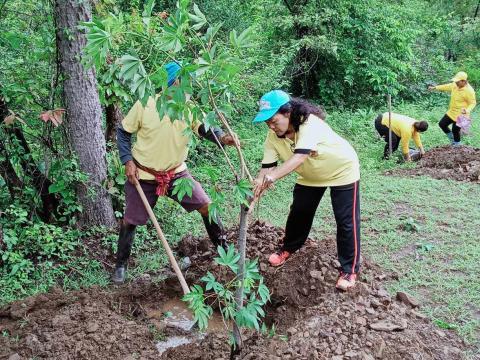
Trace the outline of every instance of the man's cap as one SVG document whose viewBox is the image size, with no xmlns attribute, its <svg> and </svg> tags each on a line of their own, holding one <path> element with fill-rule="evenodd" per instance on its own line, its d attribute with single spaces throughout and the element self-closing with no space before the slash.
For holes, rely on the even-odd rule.
<svg viewBox="0 0 480 360">
<path fill-rule="evenodd" d="M 165 70 L 167 71 L 168 81 L 168 86 L 170 87 L 175 81 L 178 77 L 181 67 L 179 63 L 175 61 L 173 61 L 164 65 Z"/>
<path fill-rule="evenodd" d="M 285 92 L 281 90 L 274 90 L 267 93 L 262 96 L 259 102 L 259 111 L 256 116 L 253 120 L 253 123 L 263 122 L 268 120 L 277 113 L 280 108 L 284 105 L 290 101 L 290 96 Z"/>
<path fill-rule="evenodd" d="M 454 82 L 465 80 L 467 80 L 468 77 L 466 72 L 461 71 L 457 73 L 452 80 Z"/>
</svg>

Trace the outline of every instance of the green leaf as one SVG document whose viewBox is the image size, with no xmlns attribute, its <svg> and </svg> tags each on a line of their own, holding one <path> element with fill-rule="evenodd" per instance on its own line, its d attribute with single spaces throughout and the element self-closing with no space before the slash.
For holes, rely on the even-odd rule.
<svg viewBox="0 0 480 360">
<path fill-rule="evenodd" d="M 24 37 L 19 34 L 12 32 L 5 32 L 3 35 L 3 36 L 8 42 L 13 49 L 18 49 L 22 43 L 25 39 Z"/>
<path fill-rule="evenodd" d="M 201 29 L 207 22 L 207 20 L 205 16 L 200 10 L 197 4 L 194 4 L 193 9 L 195 14 L 188 14 L 189 17 L 192 22 L 194 22 L 194 26 L 193 24 L 191 28 L 197 31 Z"/>
<path fill-rule="evenodd" d="M 262 277 L 259 272 L 258 265 L 258 261 L 259 260 L 256 259 L 252 260 L 246 260 L 245 265 L 245 277 L 257 280 L 260 280 Z"/>
<path fill-rule="evenodd" d="M 144 99 L 146 95 L 147 96 L 147 100 L 150 95 L 151 89 L 151 82 L 149 77 L 145 74 L 142 74 L 138 73 L 134 75 L 131 86 L 131 91 L 140 99 Z"/>
<path fill-rule="evenodd" d="M 249 198 L 253 197 L 253 193 L 251 189 L 251 185 L 246 179 L 242 179 L 235 185 L 233 190 L 236 200 L 241 204 L 243 204 L 247 206 L 249 205 Z"/>
<path fill-rule="evenodd" d="M 147 0 L 147 2 L 145 5 L 142 15 L 142 19 L 148 30 L 150 22 L 151 16 L 155 2 L 154 0 Z"/>
<path fill-rule="evenodd" d="M 217 125 L 216 118 L 216 113 L 213 111 L 211 111 L 207 113 L 202 122 L 206 131 L 208 131 L 208 130 L 216 125 Z"/>
<path fill-rule="evenodd" d="M 252 39 L 253 27 L 250 27 L 246 29 L 238 36 L 237 41 L 237 46 L 240 48 L 246 48 L 251 46 Z"/>
<path fill-rule="evenodd" d="M 263 284 L 263 282 L 262 280 L 257 290 L 257 292 L 260 297 L 263 304 L 266 304 L 270 299 L 270 292 L 267 286 Z"/>
<path fill-rule="evenodd" d="M 209 27 L 208 28 L 203 38 L 207 42 L 211 42 L 215 39 L 214 38 L 222 26 L 222 23 L 220 23 Z"/>
<path fill-rule="evenodd" d="M 231 244 L 228 247 L 227 252 L 220 246 L 219 245 L 217 249 L 219 256 L 219 257 L 214 258 L 215 262 L 220 265 L 224 265 L 229 267 L 235 274 L 238 274 L 238 270 L 239 268 L 237 264 L 240 258 L 240 254 L 236 251 L 234 246 L 235 245 Z"/>
<path fill-rule="evenodd" d="M 92 63 L 96 66 L 100 67 L 104 65 L 107 53 L 112 45 L 112 36 L 110 32 L 106 31 L 104 24 L 101 21 L 95 20 L 91 22 L 85 22 L 81 23 L 79 27 L 86 30 L 87 43 L 83 51 L 87 59 L 90 58 Z"/>
<path fill-rule="evenodd" d="M 64 191 L 66 188 L 66 184 L 62 181 L 58 181 L 50 185 L 48 189 L 50 194 L 54 193 L 58 193 Z"/>
<path fill-rule="evenodd" d="M 181 10 L 185 10 L 189 7 L 190 3 L 190 0 L 180 0 L 178 4 L 178 5 Z"/>
<path fill-rule="evenodd" d="M 185 195 L 188 195 L 191 199 L 193 193 L 194 183 L 192 179 L 188 178 L 180 178 L 176 180 L 175 180 L 173 189 L 172 194 L 174 196 L 176 195 L 177 199 L 181 202 Z"/>
<path fill-rule="evenodd" d="M 159 40 L 160 46 L 162 46 L 165 51 L 171 51 L 174 53 L 176 53 L 182 50 L 183 46 L 181 39 L 179 37 L 175 31 L 164 31 L 164 32 L 162 36 Z"/>
<path fill-rule="evenodd" d="M 150 77 L 151 80 L 156 89 L 167 88 L 168 82 L 168 76 L 167 72 L 163 66 L 162 66 L 158 68 L 157 69 Z"/>
<path fill-rule="evenodd" d="M 219 217 L 220 213 L 221 215 L 222 206 L 225 200 L 225 195 L 218 191 L 217 191 L 215 187 L 211 187 L 208 191 L 208 194 L 211 200 L 211 203 L 210 203 L 208 208 L 209 212 L 209 219 L 210 223 L 212 221 L 216 222 Z"/>
<path fill-rule="evenodd" d="M 121 57 L 120 62 L 122 66 L 118 76 L 124 80 L 132 80 L 137 73 L 141 74 L 145 74 L 145 70 L 143 66 L 142 62 L 139 58 L 129 55 L 125 55 Z"/>
<path fill-rule="evenodd" d="M 201 76 L 209 70 L 211 66 L 211 64 L 208 60 L 203 57 L 199 57 L 196 64 L 198 65 L 197 68 L 197 70 L 195 72 L 195 76 L 199 77 Z"/>
<path fill-rule="evenodd" d="M 227 305 L 226 307 L 222 308 L 222 312 L 225 319 L 226 320 L 231 320 L 235 318 L 235 308 L 233 304 L 231 305 Z"/>
<path fill-rule="evenodd" d="M 217 281 L 213 275 L 209 272 L 206 273 L 208 274 L 200 279 L 200 280 L 206 283 L 205 288 L 206 291 L 213 290 L 217 294 L 219 294 L 225 292 L 225 290 L 224 286 Z"/>
</svg>

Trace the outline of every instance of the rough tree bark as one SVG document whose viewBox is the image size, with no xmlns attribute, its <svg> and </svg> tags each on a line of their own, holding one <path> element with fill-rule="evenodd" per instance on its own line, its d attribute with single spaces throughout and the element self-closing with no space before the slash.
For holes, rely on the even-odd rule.
<svg viewBox="0 0 480 360">
<path fill-rule="evenodd" d="M 79 200 L 83 207 L 83 212 L 80 219 L 81 225 L 87 226 L 96 225 L 115 226 L 115 220 L 110 196 L 102 185 L 107 177 L 106 149 L 105 138 L 101 126 L 101 109 L 94 70 L 90 69 L 86 70 L 80 62 L 82 50 L 86 43 L 86 38 L 83 32 L 78 29 L 79 22 L 91 20 L 90 2 L 81 0 L 55 0 L 56 37 L 57 45 L 60 56 L 60 68 L 64 78 L 64 99 L 67 112 L 67 123 L 68 133 L 72 147 L 78 156 L 80 169 L 89 175 L 89 181 L 87 185 L 83 184 L 79 185 L 78 190 Z M 92 197 L 88 193 L 89 189 L 94 190 L 96 194 Z"/>
<path fill-rule="evenodd" d="M 105 136 L 106 142 L 110 142 L 115 143 L 116 141 L 116 129 L 119 123 L 123 120 L 123 116 L 122 112 L 117 104 L 113 103 L 106 107 L 106 125 Z"/>
</svg>

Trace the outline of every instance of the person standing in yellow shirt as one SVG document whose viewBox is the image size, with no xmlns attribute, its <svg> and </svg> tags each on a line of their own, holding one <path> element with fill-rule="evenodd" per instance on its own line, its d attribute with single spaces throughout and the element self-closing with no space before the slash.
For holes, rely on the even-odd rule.
<svg viewBox="0 0 480 360">
<path fill-rule="evenodd" d="M 456 74 L 452 81 L 452 83 L 434 86 L 430 86 L 427 88 L 431 91 L 435 90 L 449 92 L 451 93 L 451 97 L 448 111 L 439 122 L 439 126 L 447 136 L 451 143 L 455 146 L 461 145 L 460 127 L 456 125 L 457 120 L 460 115 L 464 115 L 469 117 L 476 104 L 475 92 L 471 85 L 468 82 L 468 77 L 466 73 L 461 71 Z M 452 124 L 452 130 L 448 127 Z"/>
<path fill-rule="evenodd" d="M 317 208 L 327 188 L 330 188 L 331 200 L 337 226 L 337 242 L 338 258 L 342 268 L 336 284 L 336 288 L 344 291 L 354 287 L 360 267 L 360 215 L 359 184 L 360 174 L 358 157 L 355 151 L 347 141 L 334 132 L 324 120 L 325 114 L 322 109 L 301 99 L 291 97 L 281 90 L 274 90 L 261 97 L 259 111 L 253 122 L 258 123 L 265 122 L 269 129 L 264 145 L 264 153 L 261 170 L 255 180 L 254 195 L 256 199 L 276 181 L 294 171 L 299 175 L 293 191 L 293 200 L 288 217 L 283 244 L 280 249 L 269 257 L 269 261 L 272 266 L 280 266 L 296 251 L 303 246 L 309 234 Z M 284 161 L 277 167 L 278 160 Z"/>
<path fill-rule="evenodd" d="M 422 157 L 425 153 L 423 147 L 420 136 L 420 133 L 425 132 L 428 128 L 428 123 L 425 121 L 417 121 L 416 119 L 403 115 L 395 113 L 391 113 L 392 147 L 392 152 L 396 151 L 400 143 L 403 156 L 406 161 L 412 160 L 410 156 L 409 147 L 410 139 L 413 139 L 416 146 L 419 150 Z M 386 141 L 383 158 L 388 160 L 389 154 L 389 113 L 385 112 L 384 114 L 379 114 L 375 120 L 375 127 L 380 136 Z"/>
<path fill-rule="evenodd" d="M 171 119 L 166 115 L 160 119 L 156 106 L 157 99 L 150 97 L 145 108 L 138 100 L 117 128 L 117 142 L 121 162 L 125 165 L 125 173 L 128 180 L 125 185 L 125 193 L 126 203 L 124 216 L 120 228 L 115 269 L 111 280 L 116 284 L 122 284 L 125 280 L 127 264 L 133 242 L 136 226 L 145 225 L 148 219 L 148 214 L 134 185 L 138 180 L 152 209 L 160 196 L 167 196 L 178 202 L 187 212 L 198 211 L 201 215 L 208 234 L 214 246 L 226 246 L 226 236 L 225 231 L 219 218 L 210 221 L 208 205 L 211 201 L 200 184 L 190 174 L 185 163 L 188 153 L 188 144 L 191 138 L 184 133 L 190 127 L 196 134 L 213 142 L 220 146 L 227 145 L 234 145 L 237 140 L 226 134 L 219 128 L 211 128 L 206 132 L 204 125 L 199 122 L 188 124 L 185 120 Z M 171 62 L 165 65 L 168 76 L 168 86 L 175 86 L 179 84 L 178 76 L 181 68 L 177 62 Z M 186 194 L 180 200 L 174 190 L 176 180 L 189 181 L 193 186 L 191 195 Z M 132 147 L 131 135 L 136 133 L 136 140 Z"/>
</svg>

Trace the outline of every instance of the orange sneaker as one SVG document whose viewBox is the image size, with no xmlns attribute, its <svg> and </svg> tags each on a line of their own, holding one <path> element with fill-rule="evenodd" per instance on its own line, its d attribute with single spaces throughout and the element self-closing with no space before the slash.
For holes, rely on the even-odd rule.
<svg viewBox="0 0 480 360">
<path fill-rule="evenodd" d="M 353 288 L 355 285 L 357 277 L 357 274 L 353 273 L 347 273 L 341 272 L 338 279 L 336 284 L 336 288 L 343 291 L 346 291 Z"/>
<path fill-rule="evenodd" d="M 268 260 L 271 265 L 275 267 L 279 266 L 285 263 L 285 262 L 288 258 L 290 255 L 291 254 L 287 251 L 281 250 L 272 254 L 271 254 Z"/>
</svg>

